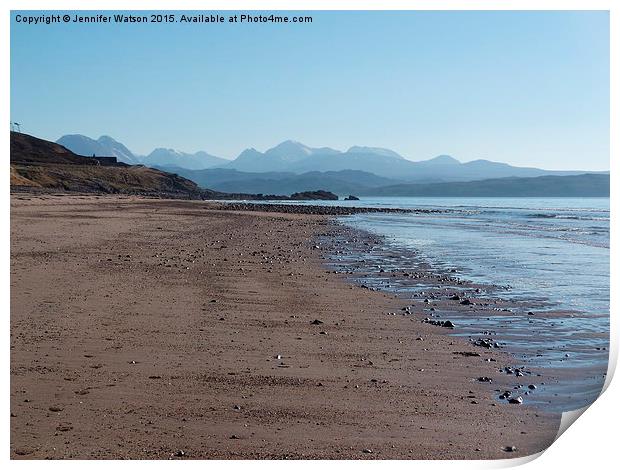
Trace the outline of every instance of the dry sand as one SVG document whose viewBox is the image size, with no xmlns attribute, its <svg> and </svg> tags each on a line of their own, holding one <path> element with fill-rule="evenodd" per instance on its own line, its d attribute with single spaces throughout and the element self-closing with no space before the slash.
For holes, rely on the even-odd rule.
<svg viewBox="0 0 620 470">
<path fill-rule="evenodd" d="M 123 197 L 12 195 L 11 205 L 11 458 L 101 458 L 162 459 L 172 458 L 487 459 L 525 456 L 546 448 L 556 435 L 560 417 L 547 415 L 530 406 L 498 404 L 492 385 L 476 382 L 475 377 L 497 375 L 496 367 L 485 359 L 499 355 L 445 334 L 445 330 L 410 317 L 385 315 L 405 305 L 401 299 L 353 286 L 338 275 L 327 273 L 314 237 L 331 229 L 325 216 L 212 210 L 205 202 L 151 200 Z M 480 353 L 480 358 L 453 354 L 466 351 Z M 516 452 L 505 452 L 504 446 L 516 446 Z"/>
</svg>

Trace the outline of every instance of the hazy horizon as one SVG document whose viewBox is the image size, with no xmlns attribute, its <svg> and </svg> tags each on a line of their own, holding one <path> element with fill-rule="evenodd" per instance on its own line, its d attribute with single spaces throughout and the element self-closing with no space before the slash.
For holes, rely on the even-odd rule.
<svg viewBox="0 0 620 470">
<path fill-rule="evenodd" d="M 609 14 L 603 11 L 465 12 L 294 12 L 313 16 L 312 24 L 146 24 L 72 24 L 37 26 L 15 23 L 15 15 L 25 12 L 13 11 L 11 26 L 11 120 L 21 122 L 23 132 L 54 141 L 66 134 L 81 134 L 97 139 L 101 134 L 113 137 L 141 156 L 159 146 L 193 154 L 200 150 L 231 160 L 249 146 L 262 152 L 286 140 L 295 140 L 311 147 L 329 147 L 343 151 L 354 145 L 388 148 L 413 161 L 426 160 L 445 153 L 463 162 L 482 159 L 553 170 L 609 170 Z"/>
</svg>

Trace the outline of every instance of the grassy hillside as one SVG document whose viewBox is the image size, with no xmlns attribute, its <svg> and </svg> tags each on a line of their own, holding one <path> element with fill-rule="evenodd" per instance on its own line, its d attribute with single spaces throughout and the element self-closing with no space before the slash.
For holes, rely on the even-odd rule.
<svg viewBox="0 0 620 470">
<path fill-rule="evenodd" d="M 11 188 L 41 188 L 51 190 L 102 193 L 144 194 L 171 197 L 204 198 L 217 196 L 216 192 L 200 188 L 193 182 L 177 175 L 142 166 L 130 166 L 122 163 L 101 165 L 96 159 L 77 155 L 60 145 L 27 135 L 11 132 Z"/>
<path fill-rule="evenodd" d="M 22 185 L 82 192 L 125 193 L 145 193 L 154 192 L 175 193 L 191 195 L 199 195 L 202 191 L 194 183 L 178 176 L 139 166 L 119 167 L 79 165 L 25 165 L 13 164 L 11 170 L 11 186 L 18 186 Z"/>
</svg>

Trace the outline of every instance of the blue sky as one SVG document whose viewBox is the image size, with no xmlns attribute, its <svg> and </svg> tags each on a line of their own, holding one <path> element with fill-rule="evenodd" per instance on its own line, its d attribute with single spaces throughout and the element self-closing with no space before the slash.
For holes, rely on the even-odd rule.
<svg viewBox="0 0 620 470">
<path fill-rule="evenodd" d="M 97 24 L 25 25 L 11 21 L 11 119 L 22 123 L 25 132 L 51 140 L 72 132 L 94 137 L 109 134 L 140 155 L 158 146 L 191 152 L 202 150 L 231 159 L 250 145 L 262 151 L 288 138 L 313 146 L 328 146 L 343 150 L 353 145 L 388 147 L 415 161 L 447 153 L 463 161 L 481 158 L 552 169 L 609 169 L 609 21 L 608 12 L 311 12 L 312 24 L 153 24 L 139 25 Z"/>
</svg>

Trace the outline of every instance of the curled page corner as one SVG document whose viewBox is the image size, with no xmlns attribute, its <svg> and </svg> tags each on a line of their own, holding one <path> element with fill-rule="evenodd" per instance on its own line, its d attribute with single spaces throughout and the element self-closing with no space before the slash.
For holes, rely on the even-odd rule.
<svg viewBox="0 0 620 470">
<path fill-rule="evenodd" d="M 614 375 L 617 358 L 617 352 L 615 348 L 610 351 L 607 373 L 604 384 L 596 400 L 584 407 L 574 410 L 566 411 L 562 413 L 559 429 L 554 440 L 554 442 L 599 398 L 608 388 Z"/>
<path fill-rule="evenodd" d="M 557 433 L 554 442 L 591 406 L 594 402 L 600 398 L 603 393 L 608 389 L 614 374 L 617 360 L 617 350 L 610 343 L 610 355 L 609 355 L 607 372 L 604 384 L 597 398 L 593 402 L 586 406 L 575 410 L 566 411 L 562 413 L 560 425 Z"/>
<path fill-rule="evenodd" d="M 489 468 L 512 468 L 527 464 L 535 460 L 544 454 L 558 439 L 591 405 L 589 405 L 579 409 L 568 411 L 562 413 L 560 424 L 556 435 L 552 442 L 548 447 L 541 451 L 530 455 L 508 459 L 496 460 L 489 462 Z"/>
<path fill-rule="evenodd" d="M 554 437 L 554 442 L 584 413 L 584 412 L 592 405 L 589 405 L 582 408 L 577 409 L 563 412 L 562 415 L 559 428 L 555 438 Z"/>
</svg>

